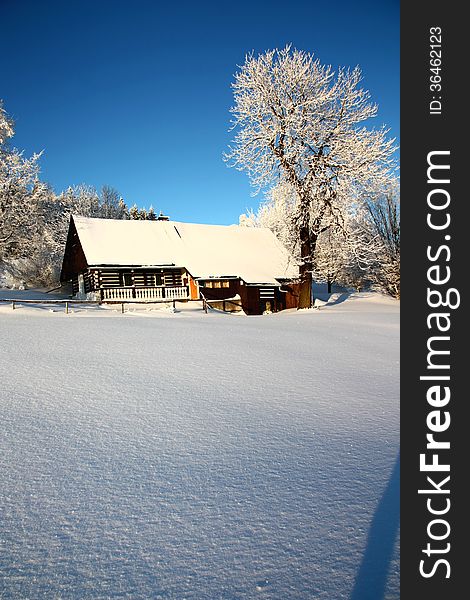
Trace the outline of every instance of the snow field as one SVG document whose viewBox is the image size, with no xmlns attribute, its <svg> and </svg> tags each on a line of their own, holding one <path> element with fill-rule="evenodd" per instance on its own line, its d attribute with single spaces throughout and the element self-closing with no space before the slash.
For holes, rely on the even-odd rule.
<svg viewBox="0 0 470 600">
<path fill-rule="evenodd" d="M 3 434 L 0 443 L 0 598 L 41 598 L 290 599 L 398 599 L 397 483 L 393 475 L 399 448 L 398 368 L 399 304 L 375 295 L 359 294 L 343 301 L 339 295 L 319 310 L 295 311 L 260 317 L 252 317 L 184 312 L 153 319 L 155 312 L 118 314 L 108 310 L 65 315 L 33 308 L 0 307 L 0 336 L 2 349 L 0 407 Z"/>
</svg>

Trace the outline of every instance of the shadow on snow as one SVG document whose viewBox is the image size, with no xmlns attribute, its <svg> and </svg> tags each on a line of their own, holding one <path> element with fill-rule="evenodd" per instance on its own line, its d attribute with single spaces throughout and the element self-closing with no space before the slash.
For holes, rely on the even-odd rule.
<svg viewBox="0 0 470 600">
<path fill-rule="evenodd" d="M 339 304 L 347 300 L 351 295 L 351 293 L 349 292 L 344 292 L 346 293 L 341 293 L 334 301 L 330 302 L 328 302 L 329 307 L 330 306 Z"/>
<path fill-rule="evenodd" d="M 379 502 L 370 527 L 366 548 L 356 578 L 350 600 L 380 600 L 384 598 L 389 568 L 393 553 L 396 538 L 399 527 L 400 465 L 399 454 L 386 488 Z"/>
</svg>

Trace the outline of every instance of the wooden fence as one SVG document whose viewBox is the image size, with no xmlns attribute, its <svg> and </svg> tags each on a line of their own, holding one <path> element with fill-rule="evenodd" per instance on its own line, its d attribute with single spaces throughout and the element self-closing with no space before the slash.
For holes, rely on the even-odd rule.
<svg viewBox="0 0 470 600">
<path fill-rule="evenodd" d="M 11 304 L 13 311 L 17 306 L 30 304 L 39 305 L 64 305 L 65 314 L 69 314 L 69 307 L 75 305 L 94 305 L 98 306 L 104 304 L 121 305 L 121 313 L 125 312 L 124 306 L 131 304 L 138 306 L 153 304 L 171 304 L 174 309 L 176 308 L 176 303 L 198 302 L 202 302 L 202 308 L 207 315 L 208 308 L 212 308 L 210 303 L 219 303 L 223 301 L 219 300 L 208 300 L 204 297 L 201 299 L 190 299 L 180 300 L 176 299 L 158 300 L 139 300 L 138 302 L 131 300 L 114 300 L 110 299 L 102 300 L 81 300 L 69 299 L 65 300 L 59 299 L 24 299 L 0 298 L 0 303 L 4 303 Z M 225 302 L 231 304 L 236 304 L 228 300 L 224 300 L 224 313 L 225 311 Z"/>
</svg>

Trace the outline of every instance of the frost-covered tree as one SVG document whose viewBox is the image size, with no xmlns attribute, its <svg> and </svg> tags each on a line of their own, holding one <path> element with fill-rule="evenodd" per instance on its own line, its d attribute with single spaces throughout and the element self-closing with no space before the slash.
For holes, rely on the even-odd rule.
<svg viewBox="0 0 470 600">
<path fill-rule="evenodd" d="M 71 186 L 61 193 L 59 196 L 64 211 L 67 217 L 71 214 L 75 214 L 88 217 L 115 219 L 126 219 L 128 214 L 127 206 L 117 190 L 107 185 L 103 186 L 100 193 L 92 186 L 84 184 Z"/>
<path fill-rule="evenodd" d="M 138 206 L 134 203 L 129 210 L 129 218 L 132 220 L 139 220 L 139 211 Z"/>
<path fill-rule="evenodd" d="M 399 287 L 399 230 L 398 185 L 393 182 L 383 193 L 377 192 L 364 198 L 359 198 L 355 195 L 347 201 L 340 228 L 333 220 L 330 227 L 325 227 L 318 237 L 312 268 L 312 272 L 316 281 L 325 282 L 330 293 L 332 284 L 336 283 L 359 289 L 374 287 L 398 297 Z M 261 226 L 269 228 L 287 249 L 293 261 L 298 263 L 300 259 L 300 245 L 295 226 L 295 218 L 299 202 L 294 190 L 287 183 L 281 183 L 267 191 L 265 202 L 261 203 L 256 213 L 251 210 L 246 214 L 240 215 L 240 225 L 251 227 Z M 390 280 L 391 285 L 386 285 L 386 280 Z"/>
<path fill-rule="evenodd" d="M 65 246 L 70 218 L 73 214 L 87 217 L 121 219 L 128 218 L 126 204 L 114 188 L 104 185 L 100 195 L 93 186 L 83 184 L 70 186 L 58 195 L 49 212 L 48 222 L 49 232 L 50 248 L 57 256 L 56 262 L 61 262 L 61 256 Z"/>
<path fill-rule="evenodd" d="M 62 226 L 62 204 L 49 185 L 39 179 L 39 153 L 30 158 L 24 158 L 23 154 L 10 146 L 9 141 L 14 133 L 13 124 L 0 104 L 0 271 L 13 282 L 18 281 L 41 283 L 46 284 L 57 274 L 57 266 Z"/>
<path fill-rule="evenodd" d="M 313 274 L 316 281 L 324 281 L 327 285 L 327 290 L 330 294 L 332 290 L 332 283 L 341 283 L 341 275 L 350 262 L 351 258 L 350 249 L 350 238 L 346 235 L 344 227 L 330 227 L 320 234 L 317 243 L 313 266 Z"/>
<path fill-rule="evenodd" d="M 39 179 L 39 153 L 25 159 L 22 153 L 10 145 L 10 141 L 14 134 L 14 126 L 0 102 L 0 271 L 7 274 L 14 280 L 22 280 L 36 283 L 49 284 L 57 280 L 66 239 L 71 214 L 78 214 L 84 216 L 119 219 L 128 217 L 128 210 L 125 203 L 114 188 L 105 185 L 99 194 L 94 187 L 84 184 L 70 187 L 57 195 L 50 186 Z"/>
<path fill-rule="evenodd" d="M 153 207 L 151 206 L 149 210 L 144 207 L 140 208 L 135 204 L 128 210 L 128 218 L 132 220 L 148 220 L 153 221 L 157 220 Z"/>
<path fill-rule="evenodd" d="M 298 196 L 289 184 L 282 182 L 269 190 L 266 195 L 266 199 L 259 207 L 257 214 L 252 211 L 240 217 L 240 223 L 249 226 L 260 226 L 269 228 L 276 236 L 288 251 L 293 262 L 299 264 L 301 260 L 301 248 L 296 226 L 296 216 L 300 208 Z M 341 275 L 348 266 L 356 263 L 355 256 L 357 252 L 358 240 L 353 238 L 357 233 L 357 228 L 352 215 L 352 208 L 353 204 L 351 201 L 348 211 L 344 213 L 342 223 L 340 228 L 333 220 L 330 227 L 324 227 L 323 231 L 318 236 L 314 258 L 312 262 L 312 273 L 316 281 L 325 281 L 328 285 L 328 291 L 331 291 L 331 284 L 335 282 L 341 282 Z"/>
<path fill-rule="evenodd" d="M 96 189 L 92 186 L 84 184 L 80 184 L 75 186 L 70 186 L 59 195 L 59 198 L 67 218 L 68 218 L 70 214 L 75 214 L 88 217 L 97 217 L 101 216 L 100 207 L 100 198 Z"/>
<path fill-rule="evenodd" d="M 3 106 L 3 101 L 0 100 L 0 146 L 3 147 L 7 142 L 14 134 L 14 127 L 12 119 L 8 116 Z"/>
<path fill-rule="evenodd" d="M 363 198 L 349 224 L 351 232 L 343 251 L 343 268 L 339 271 L 338 280 L 345 285 L 354 287 L 358 289 L 370 288 L 382 291 L 396 298 L 400 298 L 400 219 L 398 183 L 393 180 L 389 187 Z"/>
<path fill-rule="evenodd" d="M 118 191 L 114 188 L 105 184 L 101 189 L 101 193 L 99 201 L 99 215 L 101 218 L 116 219 L 124 219 L 125 205 L 121 204 L 122 199 Z"/>
<path fill-rule="evenodd" d="M 295 210 L 291 217 L 298 249 L 301 284 L 299 307 L 310 307 L 312 299 L 312 277 L 318 240 L 325 231 L 332 227 L 344 229 L 345 213 L 356 189 L 366 190 L 386 182 L 392 166 L 393 140 L 387 139 L 388 131 L 384 127 L 373 131 L 363 124 L 377 114 L 377 106 L 371 103 L 369 93 L 360 87 L 361 72 L 358 67 L 351 70 L 342 68 L 335 74 L 329 66 L 324 66 L 310 54 L 287 47 L 282 50 L 272 50 L 258 56 L 249 55 L 236 75 L 233 85 L 235 104 L 231 110 L 235 132 L 234 144 L 224 158 L 233 166 L 247 172 L 256 191 L 280 182 L 288 184 L 296 196 Z"/>
<path fill-rule="evenodd" d="M 119 200 L 119 205 L 118 203 L 119 208 L 119 212 L 121 216 L 118 218 L 125 219 L 129 219 L 129 210 L 125 202 L 122 197 Z"/>
<path fill-rule="evenodd" d="M 371 271 L 371 280 L 375 286 L 397 298 L 400 298 L 400 209 L 398 189 L 398 184 L 391 187 L 381 194 L 367 197 L 365 201 L 367 212 L 366 218 L 371 230 L 371 236 L 374 240 L 374 267 Z"/>
<path fill-rule="evenodd" d="M 35 154 L 30 158 L 24 158 L 22 153 L 16 149 L 11 147 L 9 141 L 14 135 L 13 121 L 8 117 L 0 101 L 0 262 L 11 257 L 22 256 L 28 248 L 29 241 L 37 233 L 39 226 L 37 216 L 40 212 L 40 206 L 43 190 L 38 185 L 39 166 L 38 161 L 41 154 Z"/>
</svg>

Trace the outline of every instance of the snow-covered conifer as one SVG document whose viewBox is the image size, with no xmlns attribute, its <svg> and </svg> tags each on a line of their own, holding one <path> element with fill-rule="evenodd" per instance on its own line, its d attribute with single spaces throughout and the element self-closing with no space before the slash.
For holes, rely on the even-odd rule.
<svg viewBox="0 0 470 600">
<path fill-rule="evenodd" d="M 129 210 L 129 218 L 132 220 L 137 220 L 140 218 L 139 215 L 139 210 L 136 204 L 134 203 Z"/>
<path fill-rule="evenodd" d="M 122 197 L 121 197 L 118 204 L 119 210 L 119 219 L 129 219 L 129 210 L 125 202 Z"/>
</svg>

